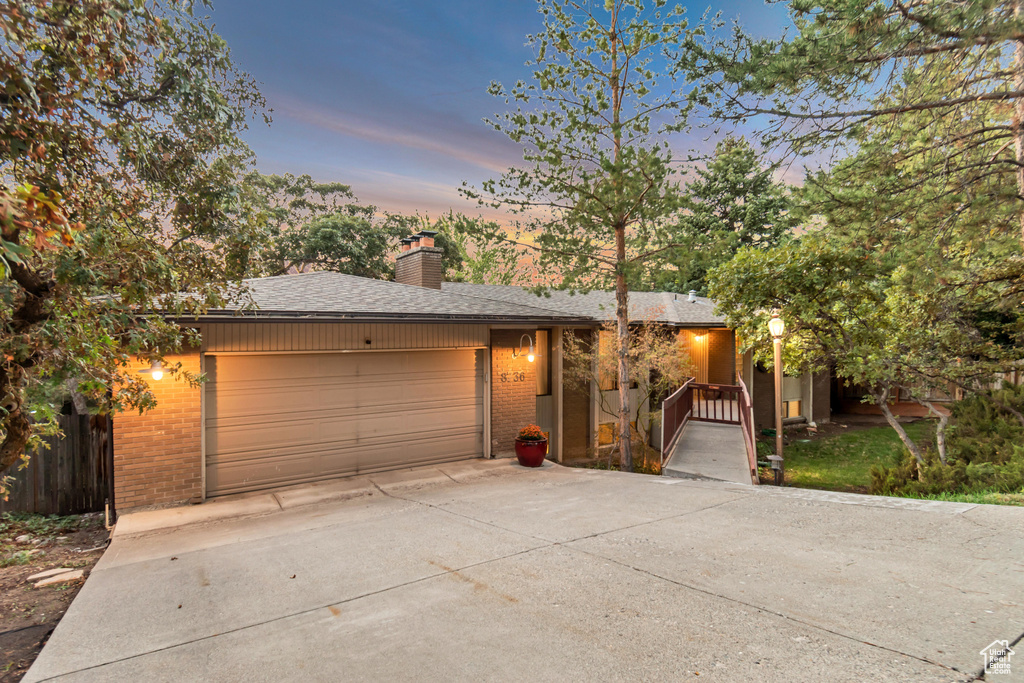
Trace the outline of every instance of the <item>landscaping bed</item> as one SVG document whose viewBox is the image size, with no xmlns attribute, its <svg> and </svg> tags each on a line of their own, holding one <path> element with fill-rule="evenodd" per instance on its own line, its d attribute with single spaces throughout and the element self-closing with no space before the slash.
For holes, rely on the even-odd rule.
<svg viewBox="0 0 1024 683">
<path fill-rule="evenodd" d="M 5 513 L 0 516 L 0 649 L 3 665 L 0 669 L 0 683 L 12 683 L 21 679 L 70 605 L 91 569 L 100 558 L 107 545 L 109 535 L 104 526 L 102 514 L 79 515 L 63 517 Z M 50 585 L 34 587 L 43 580 L 27 581 L 30 576 L 59 568 L 71 570 L 55 574 Z M 83 578 L 62 578 L 75 576 L 80 570 Z"/>
</svg>

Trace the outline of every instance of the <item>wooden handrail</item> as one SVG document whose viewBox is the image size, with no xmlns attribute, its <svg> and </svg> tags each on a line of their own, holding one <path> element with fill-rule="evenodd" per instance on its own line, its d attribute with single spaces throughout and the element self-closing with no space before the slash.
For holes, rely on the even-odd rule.
<svg viewBox="0 0 1024 683">
<path fill-rule="evenodd" d="M 750 470 L 752 483 L 756 485 L 760 483 L 758 474 L 752 402 L 749 392 L 739 372 L 737 372 L 737 381 L 740 388 L 740 423 L 748 458 L 748 463 Z"/>
<path fill-rule="evenodd" d="M 694 379 L 690 378 L 682 386 L 663 401 L 662 406 L 661 442 L 662 450 L 661 464 L 664 466 L 676 444 L 683 429 L 691 416 L 692 410 L 692 394 Z M 683 410 L 682 415 L 679 410 Z"/>
</svg>

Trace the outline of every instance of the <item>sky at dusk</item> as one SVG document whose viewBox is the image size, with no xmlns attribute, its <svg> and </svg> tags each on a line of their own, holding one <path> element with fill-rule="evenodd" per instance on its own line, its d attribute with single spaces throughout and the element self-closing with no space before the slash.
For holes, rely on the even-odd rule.
<svg viewBox="0 0 1024 683">
<path fill-rule="evenodd" d="M 464 180 L 475 185 L 522 161 L 520 148 L 481 120 L 507 108 L 504 103 L 485 92 L 492 79 L 508 84 L 531 73 L 524 64 L 532 56 L 524 37 L 540 29 L 540 17 L 532 0 L 281 0 L 215 0 L 212 16 L 217 30 L 228 42 L 237 66 L 257 79 L 275 119 L 270 127 L 254 122 L 246 137 L 256 154 L 261 172 L 309 174 L 318 180 L 348 183 L 360 200 L 393 212 L 428 214 L 435 217 L 449 209 L 500 218 L 459 197 L 457 189 Z M 777 36 L 788 23 L 784 5 L 769 5 L 753 0 L 721 0 L 709 7 L 726 18 L 735 19 L 755 35 Z M 687 16 L 694 22 L 709 8 L 707 4 L 687 4 Z M 700 136 L 679 144 L 701 147 Z"/>
</svg>

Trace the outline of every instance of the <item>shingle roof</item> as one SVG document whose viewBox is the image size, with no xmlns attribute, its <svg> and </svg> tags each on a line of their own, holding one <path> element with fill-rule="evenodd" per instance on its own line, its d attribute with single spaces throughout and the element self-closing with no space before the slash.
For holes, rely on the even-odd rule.
<svg viewBox="0 0 1024 683">
<path fill-rule="evenodd" d="M 471 296 L 457 292 L 437 290 L 326 271 L 277 276 L 245 280 L 246 293 L 238 295 L 225 309 L 209 311 L 206 317 L 220 317 L 241 315 L 258 318 L 295 317 L 342 319 L 451 320 L 510 320 L 588 322 L 585 317 L 538 306 Z"/>
<path fill-rule="evenodd" d="M 539 295 L 521 287 L 511 286 L 444 282 L 441 291 L 491 300 L 543 308 L 549 311 L 592 318 L 601 321 L 609 321 L 615 318 L 615 292 L 597 291 L 573 294 L 567 291 L 555 290 Z M 696 302 L 690 302 L 687 295 L 664 292 L 630 292 L 630 319 L 636 321 L 656 321 L 671 325 L 721 327 L 726 326 L 724 316 L 715 314 L 713 301 L 704 297 L 696 297 Z"/>
</svg>

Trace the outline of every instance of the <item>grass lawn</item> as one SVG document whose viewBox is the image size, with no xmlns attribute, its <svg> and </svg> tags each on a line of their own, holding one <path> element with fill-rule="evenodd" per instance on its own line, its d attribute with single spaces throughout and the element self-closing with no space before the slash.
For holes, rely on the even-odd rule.
<svg viewBox="0 0 1024 683">
<path fill-rule="evenodd" d="M 862 428 L 854 428 L 811 438 L 795 437 L 785 448 L 786 486 L 858 493 L 869 493 L 871 468 L 875 465 L 893 466 L 904 448 L 895 431 L 886 424 Z M 944 494 L 914 497 L 957 502 L 1024 505 L 1024 491 L 1013 493 L 985 492 L 962 494 Z M 916 442 L 923 444 L 930 443 L 934 433 L 934 420 L 920 420 L 903 425 L 909 436 Z M 758 443 L 762 461 L 772 449 L 774 441 Z M 760 474 L 763 484 L 773 481 L 770 469 L 762 468 Z"/>
<path fill-rule="evenodd" d="M 871 467 L 875 465 L 893 466 L 904 447 L 892 427 L 880 426 L 860 429 L 852 429 L 837 434 L 810 439 L 796 438 L 785 448 L 786 484 L 790 486 L 849 492 L 868 493 Z M 932 421 L 920 421 L 904 425 L 909 437 L 919 442 L 927 440 L 933 431 Z"/>
</svg>

